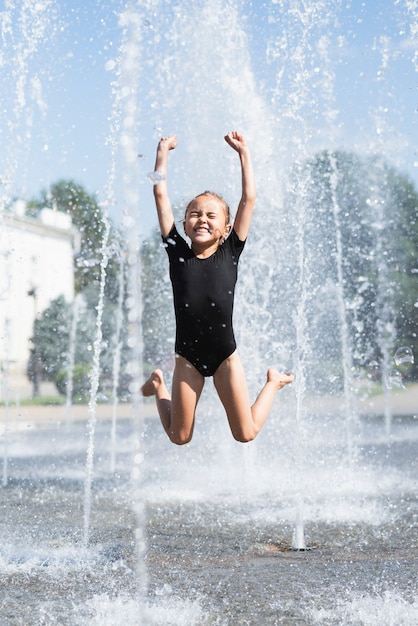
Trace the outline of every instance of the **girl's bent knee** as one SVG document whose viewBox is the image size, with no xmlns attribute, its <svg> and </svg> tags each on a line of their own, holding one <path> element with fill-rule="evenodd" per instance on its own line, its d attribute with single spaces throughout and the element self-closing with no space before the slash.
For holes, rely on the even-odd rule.
<svg viewBox="0 0 418 626">
<path fill-rule="evenodd" d="M 232 433 L 235 440 L 241 443 L 247 443 L 253 441 L 256 437 L 259 431 L 255 429 L 250 431 L 234 432 Z"/>
<path fill-rule="evenodd" d="M 185 445 L 189 443 L 190 442 L 192 438 L 192 434 L 189 434 L 175 433 L 172 432 L 168 434 L 171 442 L 179 446 Z"/>
</svg>

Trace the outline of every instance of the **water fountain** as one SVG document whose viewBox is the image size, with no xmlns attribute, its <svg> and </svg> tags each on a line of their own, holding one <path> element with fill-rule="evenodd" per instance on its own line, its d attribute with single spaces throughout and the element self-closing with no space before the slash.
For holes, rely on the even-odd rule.
<svg viewBox="0 0 418 626">
<path fill-rule="evenodd" d="M 347 217 L 340 202 L 346 171 L 337 149 L 345 140 L 339 115 L 339 61 L 349 44 L 344 28 L 334 30 L 337 20 L 346 25 L 346 8 L 340 1 L 274 2 L 248 7 L 236 1 L 204 0 L 193 3 L 138 0 L 121 12 L 121 56 L 110 65 L 115 69 L 110 158 L 111 168 L 121 167 L 124 191 L 122 229 L 126 235 L 128 296 L 133 408 L 122 405 L 116 434 L 111 406 L 96 418 L 97 379 L 93 379 L 90 415 L 67 422 L 58 408 L 36 419 L 20 410 L 7 434 L 8 481 L 0 491 L 1 519 L 0 577 L 4 591 L 0 599 L 3 623 L 135 624 L 368 624 L 417 623 L 416 566 L 416 457 L 417 423 L 412 410 L 381 419 L 354 394 L 357 364 L 365 352 L 364 332 L 352 333 L 362 301 L 347 298 L 347 246 Z M 138 243 L 152 194 L 146 175 L 152 168 L 156 141 L 161 133 L 178 132 L 179 146 L 170 163 L 170 189 L 180 221 L 183 202 L 202 188 L 220 189 L 234 207 L 239 191 L 239 177 L 233 156 L 223 145 L 222 135 L 232 127 L 243 128 L 253 148 L 259 192 L 257 211 L 242 266 L 236 305 L 237 340 L 254 391 L 270 361 L 296 372 L 297 384 L 282 393 L 258 441 L 243 447 L 233 441 L 210 384 L 204 392 L 192 444 L 178 449 L 167 441 L 151 404 L 141 403 L 137 391 L 142 376 L 141 299 Z M 388 374 L 392 352 L 399 372 L 413 363 L 411 348 L 397 345 L 391 332 L 393 311 L 382 290 L 377 302 L 385 317 L 382 350 Z M 387 60 L 379 71 L 383 95 L 395 57 L 381 37 Z M 371 231 L 382 251 L 381 226 L 386 217 L 376 212 Z M 374 153 L 398 159 L 395 146 L 392 154 L 381 132 Z M 412 2 L 396 3 L 390 10 L 417 16 Z M 328 172 L 322 189 L 315 184 L 316 161 Z M 388 271 L 375 245 L 375 267 L 383 280 Z M 377 185 L 369 201 L 380 210 L 383 206 Z M 100 321 L 97 317 L 96 360 L 100 358 Z M 122 164 L 117 162 L 115 137 L 120 137 Z M 104 240 L 102 281 L 109 251 Z M 109 202 L 114 190 L 106 189 L 104 201 Z M 15 119 L 25 118 L 23 104 Z M 109 472 L 109 441 L 113 451 Z M 12 159 L 9 177 L 16 176 Z"/>
</svg>

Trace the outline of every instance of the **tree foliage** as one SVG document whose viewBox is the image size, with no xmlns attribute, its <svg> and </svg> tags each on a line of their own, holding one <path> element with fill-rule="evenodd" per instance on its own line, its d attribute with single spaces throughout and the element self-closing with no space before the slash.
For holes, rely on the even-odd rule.
<svg viewBox="0 0 418 626">
<path fill-rule="evenodd" d="M 34 333 L 32 339 L 32 346 L 28 366 L 28 371 L 29 379 L 33 381 L 35 377 L 35 373 L 43 380 L 49 381 L 54 379 L 57 374 L 66 365 L 67 352 L 67 348 L 69 341 L 70 307 L 63 296 L 60 296 L 52 301 L 50 305 L 34 323 Z"/>
<path fill-rule="evenodd" d="M 54 382 L 61 393 L 65 390 L 69 372 L 71 352 L 74 356 L 73 361 L 74 370 L 81 378 L 74 390 L 74 397 L 79 396 L 82 389 L 86 392 L 90 387 L 90 375 L 93 365 L 94 344 L 96 337 L 97 307 L 95 290 L 91 289 L 83 292 L 81 307 L 78 300 L 70 304 L 61 296 L 51 301 L 49 305 L 35 321 L 28 367 L 28 377 L 33 382 L 37 375 L 39 380 Z M 106 301 L 103 311 L 101 328 L 102 334 L 100 365 L 100 389 L 110 391 L 113 381 L 113 360 L 116 349 L 115 341 L 120 341 L 125 347 L 122 357 L 122 372 L 128 358 L 128 351 L 126 347 L 126 325 L 122 329 L 121 336 L 116 338 L 117 305 L 110 301 Z M 74 325 L 74 314 L 77 318 Z"/>
<path fill-rule="evenodd" d="M 72 180 L 61 180 L 51 185 L 48 190 L 42 190 L 38 199 L 33 199 L 28 203 L 27 210 L 29 215 L 36 217 L 43 208 L 48 208 L 60 211 L 70 216 L 73 224 L 80 237 L 80 249 L 75 253 L 74 261 L 75 292 L 79 293 L 89 286 L 94 285 L 98 288 L 100 280 L 100 264 L 103 252 L 103 243 L 108 249 L 117 237 L 117 233 L 111 228 L 108 242 L 103 242 L 106 231 L 106 223 L 104 214 L 95 197 L 87 192 L 83 186 Z M 114 257 L 110 256 L 107 269 L 108 276 L 106 290 L 107 296 L 115 301 L 117 288 L 116 281 L 118 263 Z"/>
<path fill-rule="evenodd" d="M 341 359 L 341 329 L 344 321 L 348 323 L 350 347 L 354 365 L 366 367 L 373 361 L 386 361 L 385 368 L 390 366 L 389 359 L 400 345 L 410 346 L 417 355 L 418 345 L 416 330 L 418 323 L 418 283 L 416 279 L 418 242 L 418 195 L 411 180 L 379 157 L 361 158 L 353 153 L 324 151 L 305 163 L 295 175 L 289 202 L 297 203 L 300 195 L 305 206 L 303 231 L 310 303 L 308 326 L 315 357 L 327 361 Z M 344 304 L 344 314 L 337 307 L 338 288 Z"/>
<path fill-rule="evenodd" d="M 255 257 L 246 264 L 245 274 L 239 282 L 251 287 L 245 291 L 244 302 L 237 303 L 235 312 L 237 319 L 248 298 L 255 294 L 245 315 L 252 321 L 251 312 L 263 306 L 257 313 L 257 342 L 264 358 L 273 359 L 278 353 L 292 354 L 301 337 L 297 337 L 297 313 L 304 299 L 303 357 L 311 370 L 310 385 L 318 390 L 320 377 L 328 390 L 336 379 L 342 381 L 343 350 L 348 350 L 352 368 L 365 371 L 371 368 L 388 369 L 397 348 L 408 345 L 418 356 L 418 280 L 418 193 L 410 179 L 379 157 L 362 158 L 354 153 L 324 151 L 295 166 L 289 176 L 282 214 L 293 218 L 284 220 L 276 237 L 263 232 L 261 244 L 269 251 L 267 264 L 259 247 Z M 173 352 L 175 328 L 168 268 L 159 233 L 145 241 L 142 249 L 144 352 L 145 362 L 151 367 L 165 362 Z M 272 239 L 278 251 L 277 268 L 272 265 L 273 256 L 265 237 Z M 416 365 L 408 375 L 417 377 Z M 255 335 L 254 324 L 248 333 Z M 245 343 L 253 339 L 245 336 Z"/>
<path fill-rule="evenodd" d="M 168 366 L 173 357 L 175 329 L 171 285 L 169 277 L 167 256 L 162 243 L 160 234 L 157 232 L 143 242 L 141 251 L 142 269 L 143 311 L 144 365 L 151 370 L 157 363 L 161 367 Z"/>
<path fill-rule="evenodd" d="M 27 212 L 35 218 L 44 207 L 64 212 L 71 216 L 73 226 L 78 231 L 80 238 L 80 249 L 75 251 L 74 262 L 75 292 L 77 296 L 82 297 L 83 303 L 74 339 L 69 336 L 76 303 L 67 303 L 62 296 L 52 301 L 49 306 L 35 322 L 32 340 L 32 348 L 28 365 L 28 374 L 31 381 L 39 377 L 43 380 L 54 381 L 63 391 L 63 371 L 67 377 L 71 341 L 75 341 L 75 358 L 74 365 L 78 373 L 88 372 L 92 365 L 93 347 L 97 332 L 96 323 L 103 265 L 105 273 L 105 286 L 101 329 L 103 336 L 101 355 L 101 381 L 104 386 L 111 380 L 112 376 L 115 333 L 117 322 L 121 269 L 124 265 L 123 245 L 119 235 L 104 215 L 94 196 L 90 195 L 82 186 L 72 181 L 62 180 L 50 186 L 49 191 L 43 190 L 38 198 L 29 202 Z M 124 324 L 120 341 L 124 341 Z M 127 359 L 126 354 L 122 361 L 122 367 Z"/>
<path fill-rule="evenodd" d="M 350 354 L 353 366 L 364 369 L 377 360 L 383 360 L 400 346 L 408 346 L 418 355 L 418 264 L 418 194 L 411 180 L 380 158 L 361 158 L 353 153 L 324 151 L 305 162 L 294 165 L 284 202 L 284 209 L 299 217 L 286 225 L 286 258 L 279 269 L 270 267 L 268 273 L 269 306 L 280 313 L 282 319 L 294 319 L 302 296 L 305 300 L 306 343 L 303 356 L 316 368 L 325 368 L 330 376 L 342 359 L 344 322 L 347 327 Z M 29 210 L 35 215 L 43 206 L 68 212 L 81 236 L 81 248 L 75 260 L 76 288 L 86 303 L 77 328 L 75 362 L 80 377 L 91 366 L 97 309 L 105 221 L 97 201 L 73 181 L 59 181 L 30 204 Z M 143 242 L 141 250 L 143 302 L 144 363 L 146 368 L 161 367 L 172 370 L 175 326 L 167 259 L 159 233 L 155 233 Z M 60 297 L 51 303 L 34 325 L 33 347 L 28 367 L 31 380 L 37 374 L 46 380 L 55 380 L 62 388 L 62 373 L 68 366 L 71 321 L 75 308 Z M 112 377 L 121 264 L 124 260 L 123 245 L 112 228 L 105 252 L 109 252 L 102 326 L 101 379 L 105 385 Z M 280 333 L 290 345 L 293 341 L 290 329 L 294 324 L 281 325 Z M 127 338 L 123 336 L 122 368 L 128 357 Z M 417 378 L 417 365 L 409 374 Z M 303 263 L 297 258 L 302 245 Z M 277 341 L 266 335 L 273 348 Z M 339 307 L 339 297 L 344 310 Z"/>
</svg>

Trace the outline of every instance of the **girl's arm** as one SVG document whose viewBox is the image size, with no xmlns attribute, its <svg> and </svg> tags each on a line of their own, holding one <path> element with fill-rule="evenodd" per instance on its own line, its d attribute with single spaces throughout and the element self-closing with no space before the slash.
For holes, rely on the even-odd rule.
<svg viewBox="0 0 418 626">
<path fill-rule="evenodd" d="M 241 241 L 246 240 L 249 230 L 256 197 L 256 187 L 250 151 L 245 139 L 242 134 L 236 131 L 232 131 L 225 136 L 226 142 L 234 149 L 238 152 L 240 158 L 242 178 L 242 193 L 234 222 L 234 229 Z"/>
<path fill-rule="evenodd" d="M 156 206 L 160 230 L 163 237 L 167 237 L 173 227 L 174 221 L 174 217 L 170 200 L 168 194 L 167 182 L 168 160 L 168 156 L 169 150 L 175 149 L 177 144 L 176 135 L 167 137 L 163 137 L 159 142 L 157 149 L 155 167 L 155 171 L 163 175 L 163 179 L 154 184 L 154 195 Z"/>
</svg>

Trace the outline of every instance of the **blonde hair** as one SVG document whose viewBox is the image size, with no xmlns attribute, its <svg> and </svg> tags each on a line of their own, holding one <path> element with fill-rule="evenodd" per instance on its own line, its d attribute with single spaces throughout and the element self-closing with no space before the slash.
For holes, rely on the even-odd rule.
<svg viewBox="0 0 418 626">
<path fill-rule="evenodd" d="M 187 211 L 193 202 L 195 200 L 200 197 L 205 196 L 210 196 L 218 200 L 222 206 L 224 210 L 226 219 L 226 224 L 229 225 L 231 221 L 231 214 L 229 206 L 221 194 L 211 191 L 207 190 L 195 196 L 192 200 L 190 200 L 186 207 L 185 211 L 184 220 L 186 217 Z"/>
</svg>

